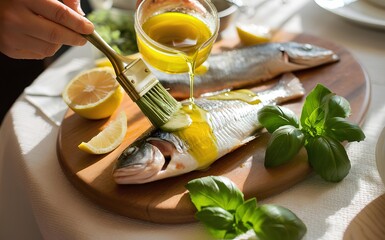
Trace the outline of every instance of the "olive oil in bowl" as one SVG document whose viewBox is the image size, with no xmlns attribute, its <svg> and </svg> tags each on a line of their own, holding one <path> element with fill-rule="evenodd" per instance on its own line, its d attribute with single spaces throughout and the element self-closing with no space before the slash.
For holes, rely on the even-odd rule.
<svg viewBox="0 0 385 240">
<path fill-rule="evenodd" d="M 211 50 L 214 41 L 207 41 L 212 37 L 212 33 L 206 24 L 197 18 L 187 14 L 176 12 L 168 12 L 153 16 L 142 25 L 143 31 L 152 39 L 146 39 L 139 36 L 138 43 L 139 50 L 145 60 L 152 66 L 162 71 L 170 73 L 179 73 L 188 72 L 189 68 L 185 61 L 195 61 L 196 67 L 202 64 L 207 58 Z"/>
<path fill-rule="evenodd" d="M 144 60 L 152 66 L 162 71 L 170 73 L 181 73 L 188 72 L 190 75 L 190 98 L 192 101 L 193 91 L 193 80 L 195 68 L 199 66 L 208 58 L 214 41 L 209 40 L 214 37 L 208 26 L 201 20 L 193 16 L 184 13 L 174 12 L 168 12 L 153 16 L 146 21 L 142 26 L 143 30 L 151 40 L 138 37 L 138 46 Z"/>
</svg>

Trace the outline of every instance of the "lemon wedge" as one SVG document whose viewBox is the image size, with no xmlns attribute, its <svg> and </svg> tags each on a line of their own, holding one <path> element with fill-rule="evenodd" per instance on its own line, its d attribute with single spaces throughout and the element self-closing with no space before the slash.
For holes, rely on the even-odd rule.
<svg viewBox="0 0 385 240">
<path fill-rule="evenodd" d="M 253 24 L 243 24 L 241 25 L 237 25 L 236 28 L 239 37 L 242 44 L 246 46 L 254 45 L 264 43 L 266 43 L 270 41 L 272 37 L 271 35 L 271 31 L 268 27 L 264 26 L 261 26 Z"/>
<path fill-rule="evenodd" d="M 78 75 L 68 83 L 62 94 L 63 100 L 74 112 L 87 119 L 100 119 L 110 117 L 120 104 L 124 95 L 124 91 L 115 78 L 115 73 L 111 67 L 105 67 L 103 68 L 94 68 L 83 72 Z"/>
<path fill-rule="evenodd" d="M 103 58 L 99 58 L 95 60 L 95 63 L 96 67 L 112 67 L 112 63 L 110 61 L 107 57 L 101 57 Z"/>
<path fill-rule="evenodd" d="M 78 148 L 88 153 L 93 154 L 104 154 L 112 151 L 118 147 L 123 141 L 127 131 L 127 117 L 124 111 L 121 111 L 117 116 L 117 118 L 113 120 L 100 132 L 90 140 L 87 142 L 83 142 L 77 146 Z"/>
<path fill-rule="evenodd" d="M 110 61 L 107 57 L 103 57 L 96 59 L 94 62 L 96 67 L 112 67 L 112 63 Z M 125 58 L 127 62 L 133 61 L 141 56 L 140 53 L 132 53 L 134 54 L 126 55 Z"/>
</svg>

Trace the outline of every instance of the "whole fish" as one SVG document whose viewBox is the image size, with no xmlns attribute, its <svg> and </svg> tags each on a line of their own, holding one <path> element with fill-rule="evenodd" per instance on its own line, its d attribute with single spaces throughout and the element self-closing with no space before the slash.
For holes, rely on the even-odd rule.
<svg viewBox="0 0 385 240">
<path fill-rule="evenodd" d="M 206 62 L 208 69 L 203 75 L 196 74 L 194 81 L 194 93 L 195 97 L 199 97 L 202 93 L 218 91 L 224 89 L 237 89 L 257 84 L 263 81 L 271 79 L 281 74 L 314 67 L 333 62 L 338 61 L 338 57 L 333 51 L 310 44 L 305 44 L 294 42 L 285 42 L 283 43 L 270 43 L 235 49 L 216 54 L 211 54 Z M 189 98 L 190 82 L 187 74 L 169 74 L 151 69 L 155 75 L 166 89 L 176 98 L 181 99 Z"/>
<path fill-rule="evenodd" d="M 257 119 L 257 113 L 261 107 L 267 104 L 277 104 L 303 96 L 305 92 L 301 83 L 293 74 L 285 74 L 277 85 L 265 91 L 254 93 L 249 90 L 238 90 L 211 95 L 195 99 L 195 106 L 199 109 L 198 114 L 191 114 L 192 123 L 187 127 L 170 132 L 157 129 L 143 136 L 126 148 L 118 158 L 114 169 L 113 176 L 116 183 L 121 184 L 129 184 L 144 183 L 179 175 L 192 171 L 206 168 L 221 157 L 255 138 L 258 131 L 262 128 Z M 247 92 L 247 101 L 241 97 Z M 186 104 L 187 108 L 191 110 L 190 105 Z"/>
</svg>

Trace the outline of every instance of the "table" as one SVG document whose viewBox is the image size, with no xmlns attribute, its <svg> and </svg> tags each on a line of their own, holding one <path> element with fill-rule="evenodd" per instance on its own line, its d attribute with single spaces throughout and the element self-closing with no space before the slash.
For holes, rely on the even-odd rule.
<svg viewBox="0 0 385 240">
<path fill-rule="evenodd" d="M 168 239 L 211 239 L 199 223 L 172 225 L 153 224 L 126 218 L 109 212 L 91 202 L 72 186 L 61 171 L 56 154 L 56 140 L 59 127 L 51 121 L 26 99 L 26 95 L 22 94 L 7 114 L 0 128 L 0 239 Z M 366 205 L 379 196 L 385 193 L 385 188 L 382 183 L 375 164 L 375 146 L 380 133 L 385 125 L 385 79 L 384 59 L 385 55 L 385 32 L 353 24 L 320 8 L 311 0 L 291 0 L 282 5 L 281 1 L 272 0 L 268 1 L 249 1 L 258 6 L 254 20 L 259 23 L 281 28 L 286 31 L 307 33 L 324 38 L 346 47 L 357 59 L 366 71 L 371 81 L 371 101 L 363 128 L 367 138 L 363 142 L 348 144 L 347 151 L 352 163 L 352 168 L 348 176 L 339 184 L 327 183 L 315 175 L 282 193 L 264 200 L 263 203 L 274 203 L 288 208 L 298 215 L 307 226 L 308 231 L 304 239 L 341 239 L 349 223 Z M 51 68 L 77 57 L 92 57 L 89 45 L 72 48 L 53 64 Z"/>
</svg>

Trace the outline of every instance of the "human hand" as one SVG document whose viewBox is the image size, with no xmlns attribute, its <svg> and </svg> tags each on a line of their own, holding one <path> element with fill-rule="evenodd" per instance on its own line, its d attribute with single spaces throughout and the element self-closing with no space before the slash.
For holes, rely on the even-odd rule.
<svg viewBox="0 0 385 240">
<path fill-rule="evenodd" d="M 64 4 L 57 0 L 0 0 L 0 51 L 11 58 L 24 59 L 42 59 L 54 55 L 59 48 L 63 45 L 79 46 L 86 44 L 86 39 L 80 35 L 93 33 L 94 27 L 92 23 L 82 16 L 84 14 L 80 7 L 80 0 L 63 0 Z"/>
</svg>

